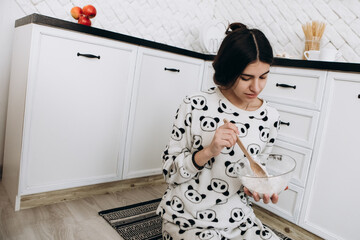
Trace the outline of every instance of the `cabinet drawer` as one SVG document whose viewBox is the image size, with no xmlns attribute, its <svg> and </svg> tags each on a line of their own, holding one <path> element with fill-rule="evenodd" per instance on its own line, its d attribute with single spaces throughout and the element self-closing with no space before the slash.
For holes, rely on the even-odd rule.
<svg viewBox="0 0 360 240">
<path fill-rule="evenodd" d="M 303 188 L 301 188 L 293 184 L 289 183 L 288 188 L 286 191 L 281 192 L 279 196 L 279 201 L 275 204 L 270 203 L 265 205 L 262 201 L 258 202 L 253 202 L 256 204 L 264 208 L 285 219 L 296 224 L 298 223 L 301 205 L 301 203 L 304 191 Z"/>
<path fill-rule="evenodd" d="M 324 71 L 300 69 L 296 69 L 277 67 L 272 67 L 268 79 L 267 84 L 261 95 L 266 100 L 279 103 L 319 110 L 321 105 L 321 102 L 325 84 L 326 72 Z"/>
<path fill-rule="evenodd" d="M 308 169 L 310 164 L 312 151 L 308 149 L 291 144 L 284 142 L 280 140 L 276 140 L 275 144 L 272 151 L 274 153 L 283 154 L 288 155 L 294 158 L 296 162 L 296 167 L 295 171 L 291 180 L 291 182 L 301 187 L 305 187 L 307 177 Z"/>
<path fill-rule="evenodd" d="M 273 103 L 269 104 L 274 107 L 279 111 L 281 123 L 279 132 L 278 133 L 278 139 L 289 142 L 308 148 L 312 149 L 314 143 L 317 126 L 319 117 L 319 113 L 315 111 Z"/>
</svg>

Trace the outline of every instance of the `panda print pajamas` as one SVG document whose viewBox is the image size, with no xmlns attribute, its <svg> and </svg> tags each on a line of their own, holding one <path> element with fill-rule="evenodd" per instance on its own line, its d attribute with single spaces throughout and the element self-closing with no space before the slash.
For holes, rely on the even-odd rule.
<svg viewBox="0 0 360 240">
<path fill-rule="evenodd" d="M 254 111 L 246 111 L 238 108 L 225 98 L 219 89 L 215 87 L 205 92 L 200 92 L 186 97 L 177 111 L 173 125 L 170 141 L 162 156 L 163 162 L 163 174 L 168 187 L 156 212 L 163 217 L 163 239 L 247 239 L 279 239 L 270 229 L 263 226 L 254 214 L 249 199 L 245 194 L 240 181 L 235 172 L 236 165 L 245 171 L 249 171 L 249 165 L 240 148 L 236 145 L 230 148 L 224 148 L 219 155 L 209 160 L 207 164 L 200 170 L 194 166 L 192 158 L 194 153 L 202 149 L 210 144 L 217 128 L 222 125 L 224 117 L 236 125 L 240 132 L 239 136 L 245 146 L 251 154 L 270 153 L 276 137 L 279 126 L 279 114 L 276 109 L 269 106 L 265 100 L 260 108 Z"/>
</svg>

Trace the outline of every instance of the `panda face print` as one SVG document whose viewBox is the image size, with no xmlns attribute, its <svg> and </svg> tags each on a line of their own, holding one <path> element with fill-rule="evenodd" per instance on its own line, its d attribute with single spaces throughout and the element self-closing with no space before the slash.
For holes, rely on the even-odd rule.
<svg viewBox="0 0 360 240">
<path fill-rule="evenodd" d="M 237 171 L 238 173 L 237 169 L 238 165 L 237 163 L 231 163 L 230 161 L 226 161 L 225 164 L 226 167 L 225 174 L 230 177 L 235 178 L 238 176 Z"/>
<path fill-rule="evenodd" d="M 160 208 L 159 212 L 160 216 L 164 216 L 165 212 L 166 212 L 164 208 L 160 206 Z"/>
<path fill-rule="evenodd" d="M 207 189 L 210 191 L 215 191 L 215 192 L 223 194 L 225 196 L 229 196 L 228 187 L 229 189 L 228 183 L 223 180 L 215 178 L 214 177 L 211 181 L 211 182 Z"/>
<path fill-rule="evenodd" d="M 229 201 L 226 199 L 222 199 L 224 200 L 218 199 L 216 201 L 216 205 L 222 205 L 227 203 Z"/>
<path fill-rule="evenodd" d="M 177 167 L 175 163 L 176 162 L 173 162 L 170 169 L 170 177 L 175 174 L 177 173 Z"/>
<path fill-rule="evenodd" d="M 215 230 L 207 229 L 200 232 L 197 232 L 196 234 L 199 238 L 200 240 L 204 240 L 219 239 L 219 235 L 218 234 Z"/>
<path fill-rule="evenodd" d="M 201 150 L 203 148 L 202 145 L 202 137 L 198 135 L 194 135 L 193 138 L 193 146 L 191 146 L 195 149 Z"/>
<path fill-rule="evenodd" d="M 178 225 L 180 228 L 179 234 L 180 232 L 180 234 L 184 233 L 184 232 L 192 227 L 195 223 L 196 222 L 192 219 L 186 219 L 182 217 L 177 217 L 176 215 L 172 215 L 172 217 L 174 221 L 174 223 Z"/>
<path fill-rule="evenodd" d="M 186 97 L 184 100 L 184 102 L 188 104 L 190 103 L 191 105 L 191 109 L 194 110 L 194 109 L 201 110 L 205 111 L 208 110 L 207 101 L 205 97 L 200 95 L 196 96 L 190 97 Z"/>
<path fill-rule="evenodd" d="M 247 204 L 248 203 L 248 199 L 245 193 L 246 192 L 240 192 L 239 195 L 240 199 L 242 203 Z"/>
<path fill-rule="evenodd" d="M 229 222 L 231 222 L 232 223 L 241 221 L 244 217 L 245 215 L 241 208 L 234 208 L 231 212 L 230 219 L 229 217 Z"/>
<path fill-rule="evenodd" d="M 264 128 L 263 126 L 259 126 L 260 134 L 259 136 L 261 141 L 266 142 L 267 142 L 268 139 L 270 134 L 270 129 L 268 128 Z"/>
<path fill-rule="evenodd" d="M 175 196 L 170 200 L 172 201 L 168 201 L 167 200 L 166 205 L 170 206 L 173 210 L 180 213 L 184 213 L 184 205 L 180 198 L 179 198 L 176 196 Z"/>
<path fill-rule="evenodd" d="M 266 240 L 270 239 L 272 237 L 272 233 L 266 228 L 262 229 L 256 230 L 256 235 L 259 235 L 261 239 Z"/>
<path fill-rule="evenodd" d="M 234 146 L 230 146 L 232 147 L 226 147 L 222 149 L 221 153 L 224 154 L 229 154 L 231 156 L 235 155 L 234 154 Z"/>
<path fill-rule="evenodd" d="M 239 228 L 242 232 L 241 234 L 243 235 L 243 232 L 246 232 L 246 230 L 247 230 L 254 226 L 254 223 L 251 218 L 247 218 L 246 221 L 242 222 L 239 227 Z"/>
<path fill-rule="evenodd" d="M 180 141 L 182 139 L 183 135 L 185 132 L 186 131 L 182 128 L 178 128 L 177 126 L 173 125 L 172 133 L 171 134 L 171 138 L 176 141 Z"/>
<path fill-rule="evenodd" d="M 216 87 L 212 87 L 208 89 L 203 91 L 201 91 L 205 93 L 212 94 L 216 92 L 215 88 L 216 90 Z"/>
<path fill-rule="evenodd" d="M 172 236 L 166 231 L 163 231 L 162 234 L 162 240 L 173 240 Z"/>
<path fill-rule="evenodd" d="M 174 160 L 175 158 L 176 160 L 176 156 L 174 155 L 164 155 L 163 158 L 165 162 L 169 160 L 170 159 Z"/>
<path fill-rule="evenodd" d="M 163 155 L 168 155 L 169 153 L 168 152 L 169 146 L 167 144 L 166 147 L 163 153 Z"/>
<path fill-rule="evenodd" d="M 267 115 L 268 113 L 266 109 L 262 111 L 257 114 L 258 115 L 249 116 L 250 119 L 255 119 L 265 121 L 269 120 L 268 119 Z"/>
<path fill-rule="evenodd" d="M 224 113 L 229 114 L 235 116 L 239 116 L 239 114 L 232 109 L 221 99 L 220 98 L 219 103 L 218 112 L 220 113 Z"/>
<path fill-rule="evenodd" d="M 218 222 L 218 219 L 216 217 L 216 212 L 214 210 L 210 209 L 205 209 L 207 210 L 200 211 L 196 213 L 196 218 L 199 219 L 211 222 Z"/>
<path fill-rule="evenodd" d="M 244 137 L 248 134 L 248 130 L 250 127 L 251 126 L 247 123 L 242 123 L 238 122 L 230 121 L 231 123 L 235 124 L 239 131 L 239 137 Z"/>
<path fill-rule="evenodd" d="M 217 129 L 217 125 L 219 122 L 220 121 L 219 118 L 215 117 L 216 118 L 201 116 L 200 119 L 200 126 L 203 131 L 210 132 L 215 131 Z"/>
<path fill-rule="evenodd" d="M 205 194 L 200 194 L 198 191 L 194 190 L 192 186 L 190 185 L 189 184 L 187 192 L 186 190 L 185 193 L 185 197 L 190 201 L 193 203 L 197 204 L 201 202 L 206 196 Z"/>
<path fill-rule="evenodd" d="M 191 177 L 190 173 L 186 171 L 184 167 L 180 167 L 179 171 L 181 176 L 182 176 L 182 177 L 187 179 Z"/>
<path fill-rule="evenodd" d="M 200 176 L 199 172 L 197 173 L 196 174 L 193 178 L 193 179 L 195 182 L 195 183 L 199 184 L 199 176 Z"/>
<path fill-rule="evenodd" d="M 191 97 L 187 96 L 186 96 L 184 100 L 183 99 L 184 103 L 188 104 L 191 103 Z"/>
<path fill-rule="evenodd" d="M 256 155 L 260 153 L 261 151 L 261 147 L 257 144 L 253 144 L 255 143 L 248 145 L 247 149 L 250 154 L 252 155 Z"/>
<path fill-rule="evenodd" d="M 184 126 L 190 127 L 191 125 L 192 118 L 192 114 L 190 113 L 188 113 L 185 118 L 184 124 L 186 125 Z"/>
<path fill-rule="evenodd" d="M 167 196 L 170 191 L 171 191 L 170 188 L 167 188 L 163 195 L 162 199 L 166 199 Z"/>
<path fill-rule="evenodd" d="M 212 167 L 215 161 L 215 158 L 211 158 L 204 166 L 206 169 L 212 169 Z"/>
<path fill-rule="evenodd" d="M 175 115 L 175 119 L 179 118 L 178 117 L 178 114 L 180 109 L 178 108 Z"/>
</svg>

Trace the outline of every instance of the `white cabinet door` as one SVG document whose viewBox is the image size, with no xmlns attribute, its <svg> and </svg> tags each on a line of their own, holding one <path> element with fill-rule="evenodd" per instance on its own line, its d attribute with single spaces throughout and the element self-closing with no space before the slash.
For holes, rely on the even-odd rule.
<svg viewBox="0 0 360 240">
<path fill-rule="evenodd" d="M 276 204 L 272 204 L 271 202 L 267 204 L 265 204 L 261 201 L 257 202 L 256 204 L 270 211 L 287 220 L 296 224 L 298 223 L 299 216 L 300 212 L 301 203 L 303 195 L 303 188 L 297 186 L 291 183 L 288 184 L 288 188 L 286 191 L 282 191 L 279 195 L 279 200 Z"/>
<path fill-rule="evenodd" d="M 310 173 L 305 195 L 304 208 L 301 219 L 301 225 L 313 232 L 327 239 L 336 239 L 338 240 L 359 239 L 359 233 L 357 227 L 359 221 L 360 215 L 359 201 L 360 197 L 360 189 L 358 185 L 360 181 L 360 176 L 359 172 L 360 166 L 359 144 L 360 128 L 360 74 L 333 73 L 329 73 L 327 80 L 329 84 L 325 101 L 325 107 L 326 111 L 321 120 L 320 125 L 322 127 L 320 143 L 315 148 L 314 153 L 313 164 L 311 164 Z"/>
<path fill-rule="evenodd" d="M 169 53 L 143 48 L 139 48 L 139 52 L 132 105 L 132 111 L 130 120 L 129 137 L 127 141 L 127 159 L 124 168 L 124 177 L 129 178 L 156 174 L 160 174 L 162 162 L 161 155 L 170 139 L 171 129 L 176 111 L 184 97 L 188 94 L 200 90 L 204 61 Z"/>
<path fill-rule="evenodd" d="M 121 178 L 123 157 L 132 80 L 135 64 L 137 47 L 131 45 L 72 32 L 35 25 L 33 30 L 32 49 L 29 66 L 30 70 L 27 87 L 24 122 L 23 143 L 21 166 L 20 194 L 22 195 L 114 180 Z"/>
</svg>

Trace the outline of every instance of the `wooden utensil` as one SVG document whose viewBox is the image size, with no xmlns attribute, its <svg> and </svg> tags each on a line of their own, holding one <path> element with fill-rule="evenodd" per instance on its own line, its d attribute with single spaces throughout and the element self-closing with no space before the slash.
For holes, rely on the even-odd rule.
<svg viewBox="0 0 360 240">
<path fill-rule="evenodd" d="M 236 141 L 238 145 L 241 149 L 249 161 L 250 165 L 251 168 L 255 176 L 260 177 L 267 177 L 267 175 L 265 171 L 259 165 L 251 156 L 247 150 L 244 146 L 239 137 L 238 135 Z M 225 124 L 230 122 L 226 119 L 223 120 Z"/>
</svg>

